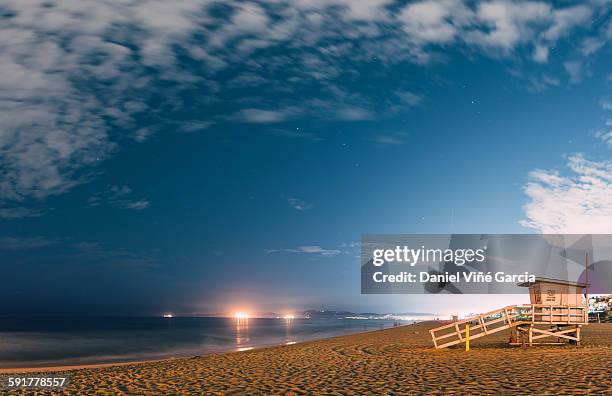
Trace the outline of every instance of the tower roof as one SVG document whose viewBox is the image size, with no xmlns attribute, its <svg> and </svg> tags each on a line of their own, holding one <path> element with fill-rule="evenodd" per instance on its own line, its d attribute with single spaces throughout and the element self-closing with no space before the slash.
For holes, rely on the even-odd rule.
<svg viewBox="0 0 612 396">
<path fill-rule="evenodd" d="M 589 284 L 583 282 L 579 282 L 564 280 L 540 277 L 536 277 L 534 282 L 523 282 L 516 285 L 518 286 L 525 287 L 529 287 L 538 283 L 549 283 L 565 285 L 571 286 L 584 287 L 582 288 L 589 286 Z"/>
</svg>

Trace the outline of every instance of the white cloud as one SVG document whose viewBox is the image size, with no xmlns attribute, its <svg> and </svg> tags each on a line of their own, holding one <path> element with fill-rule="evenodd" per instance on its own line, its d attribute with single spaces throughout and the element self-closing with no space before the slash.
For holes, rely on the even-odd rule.
<svg viewBox="0 0 612 396">
<path fill-rule="evenodd" d="M 38 217 L 44 215 L 44 211 L 40 209 L 34 209 L 25 207 L 21 207 L 17 206 L 18 207 L 8 207 L 0 208 L 0 218 L 7 219 L 12 220 L 10 219 L 15 219 L 33 217 Z"/>
<path fill-rule="evenodd" d="M 612 110 L 612 101 L 608 99 L 601 99 L 600 102 L 600 106 L 605 110 Z"/>
<path fill-rule="evenodd" d="M 209 44 L 216 48 L 227 45 L 230 41 L 236 39 L 237 37 L 251 34 L 260 35 L 268 30 L 270 22 L 265 10 L 260 5 L 253 3 L 244 3 L 238 5 L 234 11 L 229 22 L 224 24 L 222 27 L 209 36 Z M 248 49 L 253 49 L 253 45 L 257 46 L 256 42 L 252 42 Z M 260 42 L 260 45 L 267 46 L 268 43 Z M 242 47 L 244 52 L 248 47 Z"/>
<path fill-rule="evenodd" d="M 212 11 L 221 5 L 213 0 L 102 0 L 94 2 L 33 0 L 4 3 L 0 31 L 0 217 L 28 216 L 40 211 L 27 208 L 28 201 L 42 202 L 49 197 L 61 194 L 96 177 L 98 166 L 120 149 L 126 139 L 144 142 L 158 129 L 138 123 L 144 114 L 157 121 L 192 104 L 182 102 L 180 89 L 198 87 L 197 114 L 209 114 L 203 106 L 227 101 L 226 91 L 257 86 L 252 95 L 232 105 L 232 114 L 216 114 L 209 120 L 185 120 L 186 127 L 176 126 L 175 130 L 204 129 L 216 122 L 230 121 L 272 123 L 307 117 L 352 121 L 371 119 L 378 113 L 376 101 L 358 92 L 359 88 L 344 89 L 338 77 L 349 80 L 359 74 L 359 66 L 374 59 L 388 65 L 401 62 L 427 63 L 444 47 L 455 45 L 489 55 L 511 56 L 520 45 L 527 46 L 536 62 L 547 62 L 549 49 L 572 30 L 587 26 L 593 12 L 591 3 L 562 8 L 541 2 L 426 0 L 404 4 L 391 0 L 356 1 L 342 0 L 320 1 L 226 2 L 224 16 Z M 598 50 L 599 41 L 580 40 L 583 55 Z M 570 63 L 565 66 L 575 82 L 585 74 Z M 418 104 L 418 96 L 395 98 L 408 106 Z M 151 109 L 150 99 L 162 97 L 169 102 Z M 164 82 L 163 92 L 155 91 L 158 81 Z M 187 57 L 192 69 L 180 64 Z"/>
<path fill-rule="evenodd" d="M 422 96 L 410 91 L 397 91 L 393 93 L 402 101 L 400 102 L 402 102 L 410 106 L 416 106 L 420 104 L 423 100 Z"/>
<path fill-rule="evenodd" d="M 505 51 L 510 51 L 519 43 L 532 38 L 534 34 L 534 27 L 531 25 L 536 22 L 548 19 L 551 15 L 551 8 L 549 4 L 538 2 L 526 2 L 516 3 L 508 1 L 493 1 L 491 2 L 483 2 L 478 5 L 477 14 L 479 22 L 483 23 L 491 29 L 489 31 L 479 30 L 470 33 L 469 39 L 482 45 L 499 48 Z"/>
<path fill-rule="evenodd" d="M 293 208 L 299 211 L 304 211 L 312 209 L 314 206 L 298 198 L 293 197 L 289 196 L 283 196 L 280 198 L 282 198 L 288 202 Z"/>
<path fill-rule="evenodd" d="M 356 98 L 352 98 L 354 102 L 362 102 L 354 105 L 349 105 L 316 99 L 303 101 L 300 105 L 290 105 L 286 107 L 275 109 L 246 108 L 241 110 L 228 118 L 233 121 L 251 123 L 279 123 L 310 115 L 321 119 L 325 119 L 349 121 L 358 121 L 371 119 L 375 114 L 365 107 L 368 103 Z"/>
<path fill-rule="evenodd" d="M 123 208 L 125 209 L 134 210 L 142 210 L 147 208 L 151 205 L 149 201 L 144 199 L 139 199 L 141 200 L 133 201 L 128 201 L 124 202 Z"/>
<path fill-rule="evenodd" d="M 295 248 L 279 249 L 267 249 L 266 252 L 268 254 L 285 253 L 293 253 L 304 254 L 321 257 L 331 257 L 336 256 L 342 254 L 348 254 L 352 253 L 348 250 L 330 249 L 325 249 L 318 245 L 303 245 Z M 347 248 L 344 243 L 341 247 Z"/>
<path fill-rule="evenodd" d="M 612 162 L 608 161 L 598 162 L 586 160 L 582 155 L 576 155 L 569 158 L 568 166 L 573 174 L 566 176 L 556 171 L 537 170 L 530 173 L 530 180 L 523 188 L 530 201 L 523 207 L 526 218 L 519 223 L 524 226 L 535 229 L 542 233 L 612 233 Z"/>
<path fill-rule="evenodd" d="M 564 67 L 570 78 L 570 83 L 577 84 L 581 82 L 583 78 L 584 69 L 583 65 L 581 61 L 567 61 L 563 63 Z"/>
<path fill-rule="evenodd" d="M 553 10 L 552 15 L 552 23 L 541 36 L 550 42 L 553 42 L 557 40 L 561 37 L 567 35 L 572 28 L 586 24 L 593 14 L 593 10 L 585 4 L 574 6 Z"/>
<path fill-rule="evenodd" d="M 120 209 L 135 210 L 142 210 L 146 209 L 150 206 L 150 202 L 145 199 L 134 199 L 132 189 L 126 185 L 121 186 L 109 186 L 105 191 L 92 195 L 88 200 L 89 207 L 97 207 L 106 204 Z"/>
<path fill-rule="evenodd" d="M 240 110 L 234 117 L 234 119 L 241 121 L 253 123 L 272 123 L 285 121 L 294 117 L 301 112 L 296 108 L 289 108 L 277 110 L 268 110 L 253 108 Z"/>
<path fill-rule="evenodd" d="M 591 37 L 586 37 L 582 42 L 581 47 L 581 51 L 585 56 L 589 56 L 595 53 L 605 45 L 605 42 L 597 38 Z"/>
<path fill-rule="evenodd" d="M 405 136 L 404 134 L 396 134 L 392 135 L 386 134 L 377 134 L 372 140 L 376 143 L 383 146 L 393 146 L 402 145 L 406 143 Z"/>
<path fill-rule="evenodd" d="M 232 21 L 235 26 L 245 32 L 249 32 L 256 33 L 264 31 L 267 28 L 269 21 L 267 14 L 259 5 L 251 3 L 246 3 L 241 5 L 232 17 Z"/>
<path fill-rule="evenodd" d="M 548 57 L 548 47 L 567 34 L 575 27 L 585 23 L 592 14 L 592 10 L 589 6 L 584 5 L 555 9 L 549 4 L 542 2 L 531 2 L 493 1 L 489 2 L 481 2 L 478 7 L 477 16 L 479 21 L 492 28 L 489 32 L 482 31 L 470 32 L 469 38 L 476 42 L 488 46 L 496 47 L 509 52 L 519 43 L 533 41 L 535 49 L 534 58 L 537 62 L 545 62 Z"/>
<path fill-rule="evenodd" d="M 533 56 L 534 61 L 538 63 L 543 63 L 547 62 L 549 54 L 549 49 L 546 45 L 537 45 L 535 46 Z"/>
<path fill-rule="evenodd" d="M 534 92 L 540 92 L 548 89 L 554 87 L 561 85 L 558 79 L 548 75 L 543 75 L 539 77 L 529 76 L 529 87 L 528 89 Z"/>
<path fill-rule="evenodd" d="M 197 122 L 189 122 L 181 123 L 180 127 L 178 128 L 180 131 L 189 133 L 192 132 L 203 131 L 209 128 L 213 125 L 213 122 L 199 121 Z"/>
<path fill-rule="evenodd" d="M 542 64 L 548 60 L 549 48 L 576 27 L 584 27 L 593 13 L 591 6 L 586 4 L 562 8 L 555 8 L 550 4 L 538 1 L 524 1 L 518 2 L 502 0 L 470 3 L 459 0 L 448 0 L 440 1 L 427 0 L 410 3 L 405 6 L 400 13 L 398 19 L 401 23 L 408 40 L 419 45 L 462 43 L 478 46 L 490 51 L 507 55 L 513 52 L 519 44 L 530 43 L 533 47 L 533 60 Z M 419 53 L 422 49 L 413 49 L 413 53 Z"/>
<path fill-rule="evenodd" d="M 345 18 L 350 21 L 376 22 L 388 19 L 388 12 L 385 7 L 394 2 L 393 0 L 372 0 L 364 1 L 342 0 L 296 0 L 290 5 L 301 10 L 313 12 L 321 13 L 332 8 L 340 8 L 342 12 L 338 13 L 341 18 Z M 313 15 L 309 14 L 316 22 L 317 19 Z"/>
<path fill-rule="evenodd" d="M 169 45 L 197 26 L 202 20 L 201 9 L 205 3 L 200 1 L 184 1 L 170 2 L 154 0 L 135 2 L 126 0 L 87 2 L 72 0 L 49 2 L 41 0 L 3 4 L 4 17 L 0 26 L 0 157 L 0 205 L 6 206 L 8 202 L 23 202 L 30 198 L 41 199 L 66 192 L 76 185 L 90 180 L 95 166 L 115 152 L 122 137 L 110 136 L 106 120 L 129 127 L 133 114 L 147 109 L 140 99 L 131 99 L 133 91 L 144 87 L 149 81 L 138 72 L 142 65 L 167 66 L 175 61 Z M 16 209 L 4 208 L 3 217 L 17 216 Z M 137 50 L 122 44 L 128 35 Z M 135 62 L 136 50 L 143 64 Z M 137 140 L 144 140 L 147 136 L 140 134 Z M 23 215 L 27 216 L 30 209 L 24 208 Z"/>
<path fill-rule="evenodd" d="M 400 12 L 399 19 L 403 25 L 402 27 L 407 34 L 409 39 L 420 44 L 439 43 L 447 43 L 453 41 L 456 35 L 461 28 L 461 22 L 466 22 L 458 19 L 459 15 L 466 15 L 470 13 L 460 1 L 440 1 L 428 0 L 409 4 Z"/>
<path fill-rule="evenodd" d="M 52 239 L 44 237 L 0 237 L 0 250 L 21 250 L 38 249 L 48 247 L 56 244 L 61 241 L 57 239 Z"/>
<path fill-rule="evenodd" d="M 597 131 L 594 137 L 606 143 L 608 147 L 612 149 L 612 130 L 609 128 L 612 127 L 612 119 L 608 118 L 605 122 L 605 129 Z M 599 103 L 601 108 L 606 111 L 612 110 L 612 102 L 607 98 L 602 98 Z"/>
<path fill-rule="evenodd" d="M 335 256 L 342 253 L 342 251 L 335 249 L 325 249 L 317 245 L 311 245 L 307 246 L 300 246 L 294 249 L 285 249 L 286 252 L 297 253 L 312 254 L 327 257 Z"/>
<path fill-rule="evenodd" d="M 352 106 L 350 107 L 342 107 L 337 109 L 335 115 L 338 119 L 342 120 L 351 121 L 355 121 L 371 119 L 375 115 L 367 109 L 356 106 Z"/>
<path fill-rule="evenodd" d="M 605 142 L 606 143 L 608 147 L 612 149 L 612 131 L 602 132 L 595 133 L 595 137 Z M 612 126 L 612 120 L 607 120 L 606 125 L 608 126 Z"/>
</svg>

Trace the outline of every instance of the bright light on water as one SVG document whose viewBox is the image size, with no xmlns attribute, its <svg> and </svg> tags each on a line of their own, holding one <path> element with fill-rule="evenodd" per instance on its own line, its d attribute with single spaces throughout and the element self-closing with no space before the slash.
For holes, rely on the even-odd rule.
<svg viewBox="0 0 612 396">
<path fill-rule="evenodd" d="M 250 318 L 249 314 L 245 312 L 236 312 L 234 316 L 235 316 L 236 319 L 241 320 L 245 320 Z"/>
</svg>

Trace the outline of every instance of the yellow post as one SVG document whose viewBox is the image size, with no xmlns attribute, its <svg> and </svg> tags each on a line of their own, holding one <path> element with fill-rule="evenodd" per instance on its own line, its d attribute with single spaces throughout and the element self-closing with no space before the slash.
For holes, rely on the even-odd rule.
<svg viewBox="0 0 612 396">
<path fill-rule="evenodd" d="M 469 345 L 470 339 L 470 328 L 469 324 L 466 324 L 466 342 L 465 347 L 466 351 L 469 351 L 470 347 L 470 343 Z"/>
</svg>

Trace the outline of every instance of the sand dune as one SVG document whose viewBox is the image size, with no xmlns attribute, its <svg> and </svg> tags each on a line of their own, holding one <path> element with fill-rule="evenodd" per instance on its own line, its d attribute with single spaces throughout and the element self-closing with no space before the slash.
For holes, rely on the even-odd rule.
<svg viewBox="0 0 612 396">
<path fill-rule="evenodd" d="M 67 372 L 71 377 L 71 383 L 65 393 L 72 394 L 257 394 L 341 394 L 346 395 L 381 394 L 536 394 L 540 395 L 581 394 L 612 394 L 612 324 L 596 324 L 585 327 L 583 346 L 544 346 L 528 348 L 507 346 L 508 333 L 504 332 L 474 341 L 470 353 L 460 349 L 433 350 L 428 331 L 432 326 L 431 322 L 339 337 L 293 345 L 202 357 L 73 370 Z"/>
</svg>

